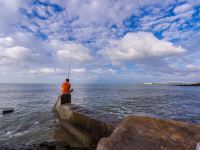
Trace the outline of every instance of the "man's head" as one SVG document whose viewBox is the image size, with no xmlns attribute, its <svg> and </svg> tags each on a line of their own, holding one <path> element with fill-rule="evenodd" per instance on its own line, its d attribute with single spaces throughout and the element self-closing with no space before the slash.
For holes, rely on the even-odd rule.
<svg viewBox="0 0 200 150">
<path fill-rule="evenodd" d="M 69 79 L 67 77 L 66 81 L 69 82 Z"/>
</svg>

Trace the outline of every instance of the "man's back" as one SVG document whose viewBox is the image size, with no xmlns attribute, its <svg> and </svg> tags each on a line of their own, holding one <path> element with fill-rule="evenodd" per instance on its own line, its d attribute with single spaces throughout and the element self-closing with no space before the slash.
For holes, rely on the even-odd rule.
<svg viewBox="0 0 200 150">
<path fill-rule="evenodd" d="M 61 90 L 62 90 L 62 94 L 66 94 L 70 93 L 70 89 L 71 85 L 70 82 L 64 81 L 66 82 L 63 82 Z"/>
</svg>

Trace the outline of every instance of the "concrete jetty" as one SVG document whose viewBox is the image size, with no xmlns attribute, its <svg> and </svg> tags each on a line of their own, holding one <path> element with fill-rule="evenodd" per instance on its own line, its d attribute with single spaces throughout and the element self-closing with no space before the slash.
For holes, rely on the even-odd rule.
<svg viewBox="0 0 200 150">
<path fill-rule="evenodd" d="M 86 108 L 71 104 L 67 104 L 61 105 L 61 96 L 58 96 L 54 109 L 57 114 L 61 124 L 67 129 L 79 140 L 86 146 L 90 147 L 95 148 L 99 140 L 103 137 L 105 137 L 110 136 L 113 131 L 120 122 L 120 120 L 117 116 L 113 115 L 108 115 L 93 111 Z"/>
</svg>

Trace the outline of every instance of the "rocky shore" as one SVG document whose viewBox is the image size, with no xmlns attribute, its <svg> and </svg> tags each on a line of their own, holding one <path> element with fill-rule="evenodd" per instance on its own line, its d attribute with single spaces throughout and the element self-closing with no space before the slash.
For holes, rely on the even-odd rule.
<svg viewBox="0 0 200 150">
<path fill-rule="evenodd" d="M 120 120 L 111 115 L 101 115 L 94 111 L 86 109 L 76 105 L 68 104 L 60 105 L 60 98 L 58 97 L 56 104 L 54 108 L 60 119 L 61 124 L 84 143 L 86 146 L 94 148 L 98 150 L 195 150 L 198 143 L 200 143 L 200 125 L 193 124 L 179 121 L 162 119 L 140 116 L 129 116 L 122 120 Z"/>
<path fill-rule="evenodd" d="M 94 149 L 101 150 L 195 150 L 198 143 L 200 143 L 200 125 L 191 124 L 183 122 L 171 120 L 158 119 L 154 118 L 139 116 L 129 116 L 123 120 L 115 129 L 111 135 L 107 137 L 102 137 L 98 143 L 96 148 L 82 147 L 71 147 L 61 142 L 44 142 L 40 144 L 28 145 L 1 145 L 0 150 L 90 150 Z"/>
<path fill-rule="evenodd" d="M 55 105 L 54 109 L 57 114 L 60 121 L 61 125 L 75 137 L 81 144 L 77 147 L 73 147 L 61 142 L 44 142 L 39 144 L 29 145 L 0 145 L 0 150 L 95 150 L 93 149 L 102 150 L 195 150 L 199 142 L 200 144 L 200 125 L 183 122 L 179 121 L 162 119 L 140 116 L 129 116 L 123 119 L 124 120 L 119 119 L 115 116 L 107 114 L 104 114 L 75 105 L 71 104 L 67 104 L 61 105 L 60 100 L 59 96 Z"/>
</svg>

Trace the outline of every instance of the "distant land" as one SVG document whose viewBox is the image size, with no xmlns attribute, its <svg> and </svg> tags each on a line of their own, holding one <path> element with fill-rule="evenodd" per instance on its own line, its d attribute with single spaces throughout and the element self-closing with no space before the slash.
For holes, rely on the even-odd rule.
<svg viewBox="0 0 200 150">
<path fill-rule="evenodd" d="M 166 85 L 181 86 L 200 86 L 200 82 L 193 83 L 185 82 L 147 82 L 143 84 L 148 85 Z"/>
</svg>

